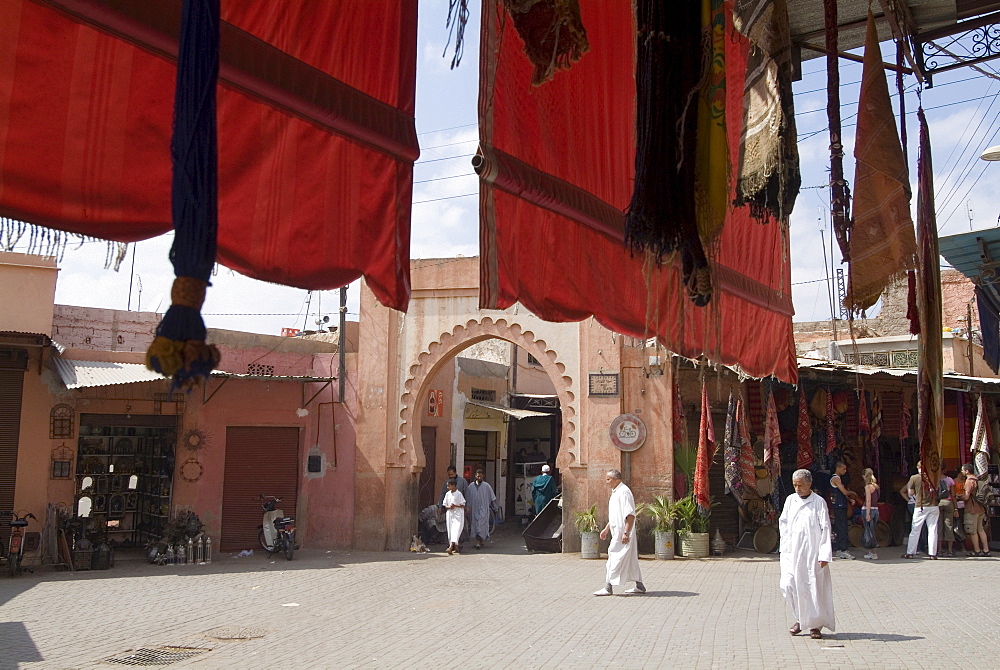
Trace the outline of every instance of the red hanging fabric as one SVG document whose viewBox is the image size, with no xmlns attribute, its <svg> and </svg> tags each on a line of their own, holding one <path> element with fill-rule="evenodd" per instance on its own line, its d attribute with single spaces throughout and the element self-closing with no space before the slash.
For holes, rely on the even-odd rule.
<svg viewBox="0 0 1000 670">
<path fill-rule="evenodd" d="M 404 310 L 409 298 L 409 230 L 413 162 L 418 154 L 414 120 L 417 0 L 352 3 L 351 12 L 334 2 L 223 2 L 218 100 L 219 192 L 218 260 L 250 277 L 310 289 L 335 288 L 364 275 L 380 302 Z M 170 231 L 170 143 L 180 1 L 118 2 L 4 0 L 0 16 L 0 215 L 57 229 L 127 243 Z"/>
<path fill-rule="evenodd" d="M 781 473 L 781 463 L 780 456 L 781 436 L 774 399 L 773 389 L 768 395 L 766 407 L 766 414 L 764 436 L 764 462 L 772 482 L 777 482 Z"/>
<path fill-rule="evenodd" d="M 827 404 L 826 427 L 826 454 L 828 455 L 837 448 L 835 430 L 835 416 L 833 400 L 833 391 L 827 389 Z"/>
<path fill-rule="evenodd" d="M 709 512 L 711 505 L 711 498 L 709 482 L 709 471 L 716 448 L 713 423 L 707 393 L 707 384 L 703 379 L 701 398 L 701 415 L 699 433 L 699 439 L 693 487 L 695 501 L 704 514 Z"/>
<path fill-rule="evenodd" d="M 749 207 L 729 211 L 713 257 L 713 300 L 704 309 L 689 303 L 676 262 L 657 267 L 641 255 L 632 256 L 624 245 L 624 211 L 631 199 L 635 166 L 635 30 L 631 3 L 580 0 L 581 15 L 591 49 L 571 69 L 556 73 L 553 80 L 535 88 L 530 85 L 533 68 L 521 52 L 521 42 L 498 0 L 483 0 L 480 93 L 480 154 L 477 158 L 480 186 L 481 259 L 480 303 L 483 308 L 502 309 L 519 302 L 545 320 L 565 322 L 593 317 L 608 328 L 635 337 L 657 336 L 669 350 L 694 358 L 704 353 L 718 363 L 737 364 L 749 375 L 795 382 L 797 371 L 791 324 L 792 313 L 787 228 L 772 220 L 763 225 L 750 217 Z M 747 43 L 726 26 L 726 112 L 731 162 L 738 162 Z"/>
<path fill-rule="evenodd" d="M 748 491 L 757 492 L 756 477 L 754 466 L 754 446 L 751 441 L 747 417 L 747 407 L 742 392 L 737 399 L 736 416 L 736 423 L 740 438 L 740 459 L 739 466 L 742 485 Z"/>
<path fill-rule="evenodd" d="M 812 430 L 808 406 L 804 389 L 800 389 L 798 401 L 798 417 L 797 440 L 798 444 L 796 466 L 801 469 L 808 469 L 814 461 L 812 450 Z"/>
</svg>

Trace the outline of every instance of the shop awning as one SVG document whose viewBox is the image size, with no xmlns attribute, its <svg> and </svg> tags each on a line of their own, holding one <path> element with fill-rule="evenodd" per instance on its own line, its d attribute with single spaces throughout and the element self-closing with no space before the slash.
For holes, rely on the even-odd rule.
<svg viewBox="0 0 1000 670">
<path fill-rule="evenodd" d="M 836 361 L 798 358 L 798 364 L 801 371 L 809 371 L 823 373 L 840 373 L 846 375 L 859 375 L 878 378 L 897 378 L 915 381 L 917 377 L 917 369 L 892 368 L 858 365 Z M 944 373 L 943 378 L 947 389 L 964 391 L 975 390 L 974 385 L 983 385 L 992 387 L 991 391 L 1000 391 L 1000 378 L 981 377 L 971 376 L 954 373 Z"/>
<path fill-rule="evenodd" d="M 498 0 L 484 0 L 480 89 L 480 154 L 477 159 L 480 182 L 480 307 L 501 310 L 519 302 L 545 321 L 577 321 L 592 317 L 613 331 L 639 338 L 657 337 L 667 349 L 692 359 L 704 354 L 717 363 L 737 366 L 747 375 L 796 381 L 787 226 L 773 220 L 765 224 L 752 220 L 746 207 L 730 211 L 713 257 L 714 296 L 707 307 L 696 307 L 687 297 L 678 263 L 648 268 L 641 254 L 632 255 L 624 244 L 624 212 L 632 198 L 636 145 L 635 26 L 631 3 L 581 0 L 580 11 L 591 49 L 577 62 L 541 86 L 531 86 L 532 66 L 523 53 L 523 43 Z M 733 166 L 738 164 L 747 40 L 726 35 L 726 118 Z"/>
<path fill-rule="evenodd" d="M 56 370 L 65 385 L 69 389 L 106 386 L 154 381 L 164 382 L 163 376 L 150 370 L 143 364 L 67 359 L 55 355 L 52 360 Z"/>
<path fill-rule="evenodd" d="M 218 261 L 247 276 L 306 289 L 341 287 L 363 275 L 381 303 L 405 311 L 409 295 L 409 245 L 413 163 L 419 153 L 414 122 L 417 0 L 383 0 L 372 2 L 311 2 L 223 2 L 218 103 Z M 3 0 L 0 15 L 0 216 L 102 239 L 129 242 L 155 237 L 171 229 L 171 134 L 181 0 Z"/>
<path fill-rule="evenodd" d="M 538 417 L 551 417 L 552 414 L 523 409 L 515 409 L 481 401 L 470 400 L 465 404 L 471 405 L 499 412 L 518 420 L 527 418 Z"/>
</svg>

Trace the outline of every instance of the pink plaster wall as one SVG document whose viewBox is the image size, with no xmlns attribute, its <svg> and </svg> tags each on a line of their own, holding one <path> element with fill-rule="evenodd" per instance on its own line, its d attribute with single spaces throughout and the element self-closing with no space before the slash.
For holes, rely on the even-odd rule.
<svg viewBox="0 0 1000 670">
<path fill-rule="evenodd" d="M 54 258 L 8 252 L 0 252 L 0 330 L 4 331 L 51 335 L 53 307 L 58 269 Z"/>
</svg>

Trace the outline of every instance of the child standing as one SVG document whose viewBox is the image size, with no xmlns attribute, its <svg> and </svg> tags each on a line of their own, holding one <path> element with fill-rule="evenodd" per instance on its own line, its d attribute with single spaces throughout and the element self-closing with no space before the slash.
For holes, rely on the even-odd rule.
<svg viewBox="0 0 1000 670">
<path fill-rule="evenodd" d="M 457 490 L 457 479 L 452 478 L 447 481 L 447 490 L 441 505 L 446 509 L 447 527 L 449 546 L 446 551 L 450 556 L 457 550 L 464 527 L 465 519 L 464 509 L 466 504 L 466 500 L 461 492 Z"/>
</svg>

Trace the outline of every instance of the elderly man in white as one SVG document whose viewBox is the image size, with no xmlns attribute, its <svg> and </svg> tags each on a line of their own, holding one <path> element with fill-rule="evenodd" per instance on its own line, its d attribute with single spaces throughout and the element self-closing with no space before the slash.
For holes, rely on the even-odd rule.
<svg viewBox="0 0 1000 670">
<path fill-rule="evenodd" d="M 606 472 L 606 481 L 612 490 L 609 502 L 608 523 L 599 535 L 603 541 L 611 535 L 606 570 L 606 583 L 604 587 L 594 592 L 595 596 L 613 595 L 612 587 L 634 580 L 635 585 L 623 592 L 627 595 L 644 594 L 646 590 L 643 584 L 639 565 L 637 544 L 632 535 L 636 517 L 634 498 L 631 491 L 621 480 L 621 472 L 613 469 Z"/>
<path fill-rule="evenodd" d="M 779 520 L 780 543 L 780 586 L 795 621 L 789 631 L 794 636 L 808 628 L 813 639 L 822 639 L 822 627 L 835 631 L 832 581 L 829 566 L 832 556 L 829 510 L 825 500 L 811 490 L 812 474 L 807 469 L 794 471 L 792 481 L 795 492 L 787 497 Z"/>
</svg>

